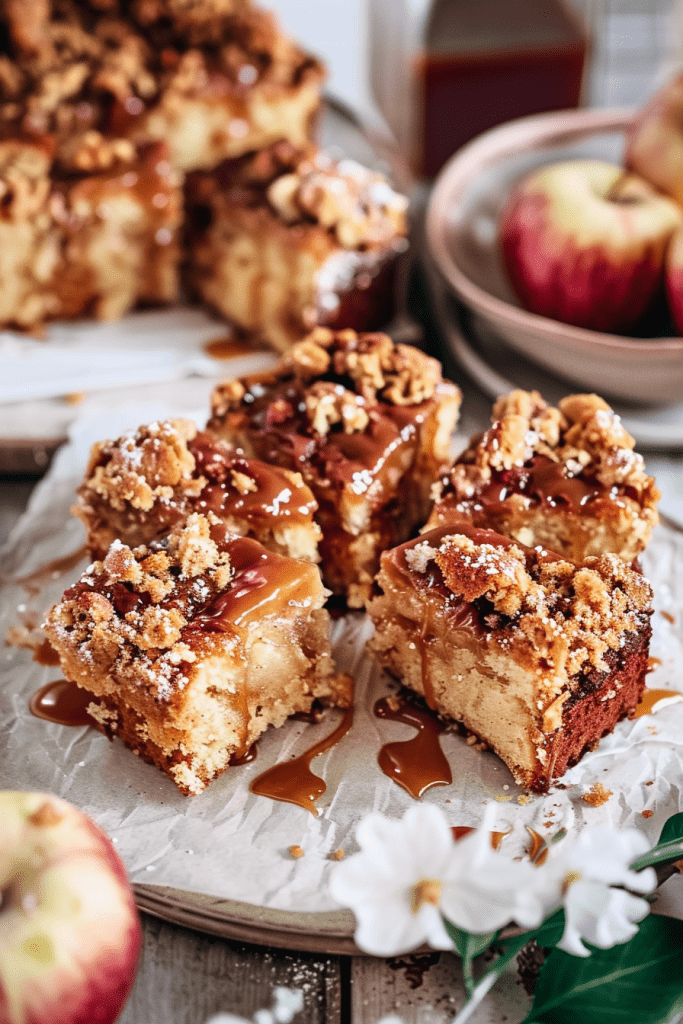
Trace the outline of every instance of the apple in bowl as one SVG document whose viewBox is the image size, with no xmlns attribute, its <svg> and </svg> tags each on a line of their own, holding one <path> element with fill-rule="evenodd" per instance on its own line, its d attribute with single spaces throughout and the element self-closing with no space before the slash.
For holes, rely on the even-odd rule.
<svg viewBox="0 0 683 1024">
<path fill-rule="evenodd" d="M 535 171 L 514 188 L 500 217 L 500 240 L 506 268 L 517 297 L 527 310 L 571 325 L 609 333 L 628 334 L 636 331 L 647 314 L 663 295 L 665 251 L 675 231 L 683 226 L 683 209 L 639 177 L 601 160 L 583 159 L 550 164 Z"/>
<path fill-rule="evenodd" d="M 114 1024 L 130 992 L 136 973 L 141 941 L 141 930 L 132 892 L 122 863 L 108 838 L 86 816 L 61 799 L 43 794 L 0 791 L 0 1024 Z"/>
<path fill-rule="evenodd" d="M 627 135 L 624 158 L 625 166 L 638 174 L 683 206 L 683 74 L 679 74 L 659 89 L 636 115 Z"/>
</svg>

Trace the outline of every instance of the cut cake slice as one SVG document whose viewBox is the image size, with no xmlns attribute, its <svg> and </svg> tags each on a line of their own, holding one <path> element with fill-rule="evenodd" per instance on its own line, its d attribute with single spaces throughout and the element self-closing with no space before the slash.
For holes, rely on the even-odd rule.
<svg viewBox="0 0 683 1024">
<path fill-rule="evenodd" d="M 271 373 L 252 376 L 217 386 L 212 397 L 213 415 L 206 428 L 244 451 L 247 455 L 300 472 L 319 504 L 316 518 L 323 532 L 320 544 L 322 579 L 335 594 L 344 595 L 351 607 L 362 607 L 371 590 L 381 552 L 408 538 L 429 515 L 431 483 L 448 460 L 450 439 L 459 411 L 461 393 L 455 385 L 442 379 L 440 363 L 411 346 L 395 345 L 387 335 L 318 329 L 295 347 Z"/>
<path fill-rule="evenodd" d="M 115 541 L 103 562 L 94 562 L 49 613 L 43 629 L 58 654 L 65 677 L 96 695 L 88 710 L 110 737 L 119 736 L 134 752 L 162 769 L 184 794 L 196 794 L 243 754 L 269 725 L 279 726 L 294 712 L 308 712 L 315 698 L 346 707 L 351 698 L 349 677 L 335 675 L 330 651 L 328 614 L 323 608 L 325 596 L 317 566 L 266 551 L 255 539 L 230 536 L 216 518 L 195 513 L 160 544 L 133 549 Z"/>
<path fill-rule="evenodd" d="M 530 549 L 500 535 L 464 523 L 431 531 L 383 555 L 376 594 L 367 604 L 377 632 L 369 644 L 383 666 L 443 716 L 455 720 L 490 746 L 505 762 L 516 780 L 527 789 L 544 792 L 623 718 L 632 715 L 642 693 L 648 668 L 652 590 L 643 576 L 612 554 L 589 558 L 583 568 L 539 548 Z"/>
</svg>

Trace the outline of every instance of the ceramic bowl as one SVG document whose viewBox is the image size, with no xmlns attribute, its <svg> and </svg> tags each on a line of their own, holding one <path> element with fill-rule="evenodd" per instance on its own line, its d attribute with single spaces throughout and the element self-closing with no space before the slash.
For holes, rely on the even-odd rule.
<svg viewBox="0 0 683 1024">
<path fill-rule="evenodd" d="M 664 403 L 683 398 L 683 338 L 640 339 L 607 334 L 575 327 L 522 310 L 507 279 L 498 243 L 498 218 L 515 182 L 540 165 L 566 159 L 588 157 L 620 162 L 625 133 L 633 114 L 624 110 L 580 110 L 538 115 L 513 121 L 483 134 L 458 152 L 444 167 L 434 186 L 427 212 L 427 241 L 435 263 L 457 297 L 469 307 L 477 320 L 526 357 L 585 390 L 595 391 L 637 403 Z"/>
</svg>

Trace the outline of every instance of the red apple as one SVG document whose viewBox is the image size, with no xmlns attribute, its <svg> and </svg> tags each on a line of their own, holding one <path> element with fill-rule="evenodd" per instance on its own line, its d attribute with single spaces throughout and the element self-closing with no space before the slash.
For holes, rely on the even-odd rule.
<svg viewBox="0 0 683 1024">
<path fill-rule="evenodd" d="M 683 206 L 683 73 L 663 86 L 636 115 L 631 129 L 628 133 L 624 160 L 627 167 L 640 175 Z"/>
<path fill-rule="evenodd" d="M 675 234 L 667 252 L 665 273 L 667 298 L 670 311 L 678 334 L 683 336 L 683 230 Z"/>
<path fill-rule="evenodd" d="M 513 190 L 500 221 L 500 238 L 505 262 L 514 290 L 527 310 L 576 326 L 617 333 L 631 333 L 662 294 L 664 256 L 670 237 L 683 223 L 683 211 L 675 203 L 657 193 L 647 182 L 617 166 L 595 160 L 577 160 L 548 165 L 533 173 Z"/>
<path fill-rule="evenodd" d="M 39 793 L 1 792 L 0 803 L 0 1024 L 114 1024 L 129 994 L 135 977 L 141 942 L 141 928 L 123 864 L 106 836 L 83 814 L 61 799 Z"/>
</svg>

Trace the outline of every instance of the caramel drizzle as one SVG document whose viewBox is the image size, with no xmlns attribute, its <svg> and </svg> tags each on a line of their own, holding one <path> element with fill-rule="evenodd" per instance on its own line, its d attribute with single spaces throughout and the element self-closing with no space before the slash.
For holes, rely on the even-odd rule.
<svg viewBox="0 0 683 1024">
<path fill-rule="evenodd" d="M 553 506 L 561 503 L 576 511 L 581 509 L 595 500 L 609 496 L 609 490 L 596 481 L 589 481 L 569 475 L 564 465 L 553 461 L 544 456 L 535 456 L 530 465 L 520 470 L 506 471 L 480 491 L 478 498 L 484 508 L 494 511 L 512 494 L 522 494 Z"/>
<path fill-rule="evenodd" d="M 78 550 L 58 559 L 46 563 L 27 575 L 14 579 L 14 584 L 22 586 L 28 593 L 34 595 L 40 592 L 42 586 L 50 580 L 55 579 L 74 568 L 87 554 L 87 549 L 84 545 Z"/>
<path fill-rule="evenodd" d="M 506 831 L 491 831 L 490 836 L 490 841 L 492 849 L 496 851 L 500 849 L 503 839 L 512 832 L 512 827 Z M 469 834 L 476 831 L 474 827 L 459 826 L 451 827 L 451 831 L 456 842 L 463 838 Z"/>
<path fill-rule="evenodd" d="M 658 666 L 662 664 L 662 660 L 658 657 L 650 656 L 647 661 L 647 667 L 646 671 L 648 674 L 652 672 Z"/>
<path fill-rule="evenodd" d="M 61 678 L 47 684 L 34 693 L 29 701 L 29 710 L 34 716 L 56 724 L 75 727 L 90 726 L 100 729 L 99 725 L 86 710 L 92 702 L 97 702 L 97 696 L 73 683 Z"/>
<path fill-rule="evenodd" d="M 549 851 L 546 841 L 538 832 L 529 826 L 524 826 L 531 837 L 531 841 L 527 851 L 530 860 L 538 866 L 541 866 L 547 858 Z"/>
<path fill-rule="evenodd" d="M 440 746 L 439 737 L 447 728 L 447 724 L 429 711 L 399 698 L 382 698 L 374 705 L 374 713 L 376 717 L 409 725 L 417 730 L 417 735 L 408 740 L 389 743 L 382 747 L 378 756 L 378 764 L 385 775 L 393 780 L 417 800 L 429 789 L 435 786 L 450 785 L 453 780 L 450 766 Z"/>
<path fill-rule="evenodd" d="M 315 801 L 326 792 L 326 782 L 311 771 L 310 766 L 313 759 L 319 755 L 328 751 L 338 744 L 351 727 L 353 720 L 353 706 L 345 710 L 342 721 L 332 733 L 295 759 L 275 765 L 256 778 L 250 785 L 251 792 L 275 800 L 295 804 L 311 812 L 314 816 L 318 816 L 319 812 L 315 805 Z"/>
<path fill-rule="evenodd" d="M 258 757 L 258 749 L 256 744 L 254 743 L 243 753 L 236 752 L 230 759 L 230 766 L 235 767 L 244 765 L 253 762 Z"/>
<path fill-rule="evenodd" d="M 652 712 L 654 705 L 659 701 L 669 697 L 682 696 L 681 692 L 665 689 L 650 689 L 646 688 L 643 693 L 643 697 L 637 706 L 633 715 L 634 719 L 639 718 Z"/>
</svg>

